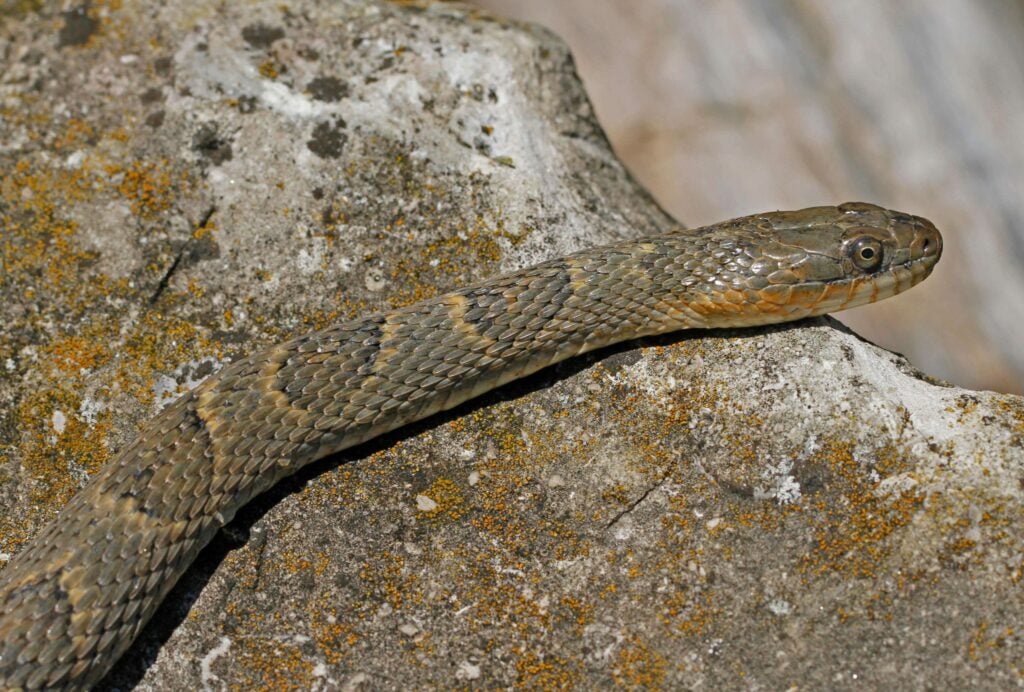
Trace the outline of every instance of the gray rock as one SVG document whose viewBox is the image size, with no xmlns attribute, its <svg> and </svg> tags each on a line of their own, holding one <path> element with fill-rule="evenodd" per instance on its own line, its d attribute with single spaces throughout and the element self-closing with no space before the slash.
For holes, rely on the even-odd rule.
<svg viewBox="0 0 1024 692">
<path fill-rule="evenodd" d="M 310 468 L 263 497 L 205 552 L 107 682 L 140 689 L 263 687 L 398 689 L 453 686 L 824 687 L 857 681 L 873 686 L 1006 687 L 1019 684 L 1024 658 L 1020 639 L 1024 404 L 1019 397 L 961 390 L 923 376 L 902 358 L 863 341 L 830 318 L 773 329 L 684 335 L 622 347 L 564 364 L 452 412 Z M 631 179 L 606 145 L 563 43 L 536 27 L 514 25 L 453 3 L 309 2 L 257 6 L 175 2 L 10 14 L 0 38 L 0 223 L 0 553 L 12 555 L 164 402 L 241 352 L 341 318 L 416 300 L 469 281 L 591 244 L 657 231 L 672 222 Z"/>
</svg>

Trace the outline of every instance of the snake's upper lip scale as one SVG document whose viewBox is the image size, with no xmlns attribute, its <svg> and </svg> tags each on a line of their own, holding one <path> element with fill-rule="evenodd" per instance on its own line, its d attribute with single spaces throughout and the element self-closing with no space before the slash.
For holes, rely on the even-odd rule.
<svg viewBox="0 0 1024 692">
<path fill-rule="evenodd" d="M 902 269 L 914 271 L 924 267 L 930 271 L 939 258 L 931 256 L 925 256 L 913 259 L 897 264 L 892 265 L 885 271 L 890 272 L 898 269 Z M 870 275 L 846 277 L 845 276 L 820 282 L 823 284 L 841 284 L 853 281 L 874 278 Z M 886 272 L 879 272 L 883 274 Z"/>
<path fill-rule="evenodd" d="M 927 255 L 908 260 L 902 263 L 894 265 L 889 269 L 890 271 L 899 268 L 912 270 L 923 267 L 930 271 L 938 261 L 940 257 L 939 253 Z"/>
</svg>

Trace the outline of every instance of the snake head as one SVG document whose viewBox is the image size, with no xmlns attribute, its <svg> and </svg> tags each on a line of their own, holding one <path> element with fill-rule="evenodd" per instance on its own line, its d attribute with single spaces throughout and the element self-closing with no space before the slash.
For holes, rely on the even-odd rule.
<svg viewBox="0 0 1024 692">
<path fill-rule="evenodd" d="M 699 313 L 701 326 L 741 326 L 772 323 L 828 313 L 880 300 L 910 288 L 928 276 L 942 253 L 942 237 L 929 220 L 865 203 L 848 203 L 833 207 L 816 207 L 790 212 L 776 212 L 746 217 L 703 229 L 697 241 L 704 257 L 718 257 L 710 267 L 705 259 L 698 271 L 698 280 L 688 279 L 689 287 L 684 311 Z"/>
<path fill-rule="evenodd" d="M 778 305 L 790 316 L 797 314 L 815 315 L 840 310 L 880 300 L 912 287 L 928 276 L 941 255 L 942 237 L 936 227 L 926 219 L 864 203 L 848 203 L 835 207 L 821 207 L 765 216 L 773 241 L 760 260 L 767 268 L 775 265 L 764 276 L 768 283 L 760 291 L 770 313 Z M 756 260 L 751 266 L 761 268 Z"/>
</svg>

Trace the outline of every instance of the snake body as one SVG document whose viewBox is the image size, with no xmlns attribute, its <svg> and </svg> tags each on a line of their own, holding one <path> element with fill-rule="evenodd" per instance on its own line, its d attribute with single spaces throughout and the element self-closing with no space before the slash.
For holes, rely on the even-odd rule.
<svg viewBox="0 0 1024 692">
<path fill-rule="evenodd" d="M 203 546 L 246 503 L 307 463 L 456 405 L 563 359 L 620 341 L 682 329 L 760 325 L 796 319 L 872 302 L 908 288 L 927 277 L 941 253 L 941 236 L 928 220 L 861 203 L 749 216 L 694 230 L 683 230 L 588 250 L 479 283 L 402 309 L 370 315 L 267 348 L 225 367 L 151 419 L 133 441 L 71 500 L 55 521 L 41 530 L 0 575 L 0 681 L 4 688 L 89 688 L 120 657 Z"/>
</svg>

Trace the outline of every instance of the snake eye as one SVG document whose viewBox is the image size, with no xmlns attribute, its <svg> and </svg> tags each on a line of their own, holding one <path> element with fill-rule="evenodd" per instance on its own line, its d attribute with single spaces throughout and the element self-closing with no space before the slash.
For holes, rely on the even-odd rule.
<svg viewBox="0 0 1024 692">
<path fill-rule="evenodd" d="M 880 267 L 883 259 L 883 249 L 881 243 L 876 239 L 869 237 L 861 237 L 849 244 L 847 252 L 854 265 L 863 271 L 868 272 L 874 271 Z"/>
</svg>

